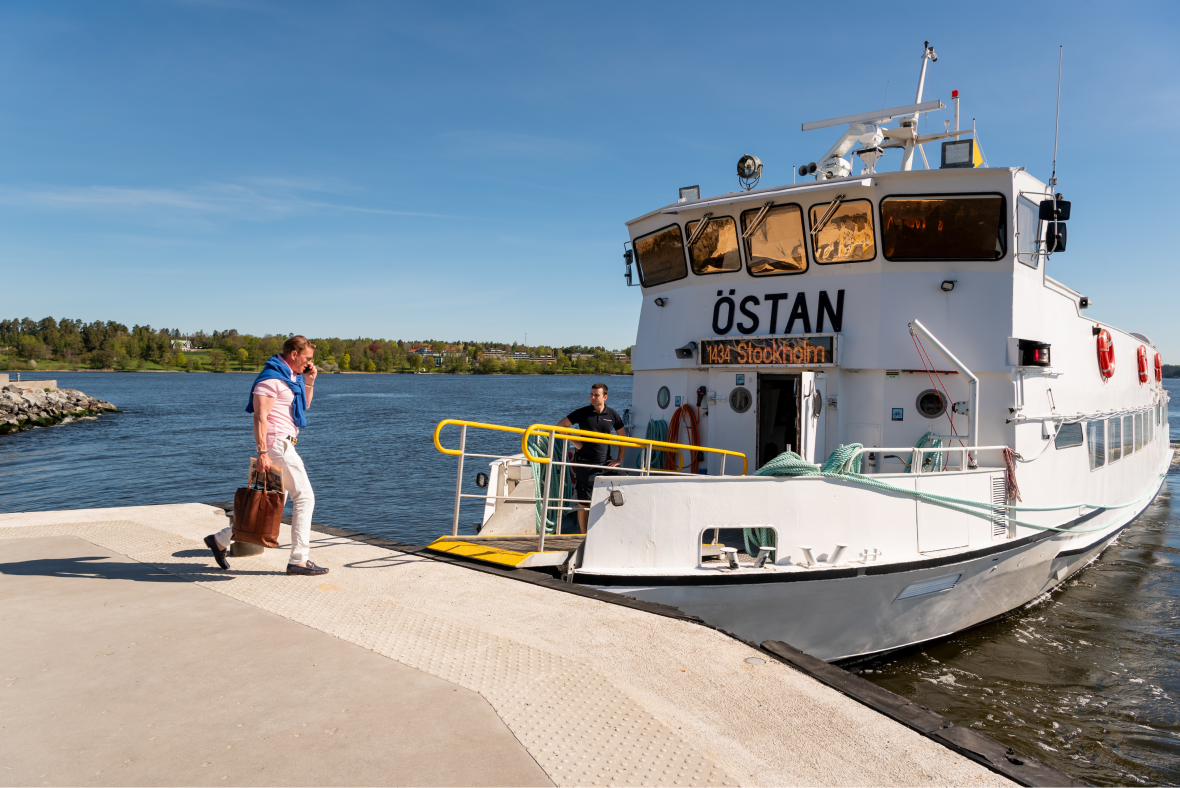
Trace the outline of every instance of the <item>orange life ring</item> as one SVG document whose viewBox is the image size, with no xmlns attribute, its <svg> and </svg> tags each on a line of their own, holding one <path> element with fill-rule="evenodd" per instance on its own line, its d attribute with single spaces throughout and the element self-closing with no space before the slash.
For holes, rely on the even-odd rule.
<svg viewBox="0 0 1180 788">
<path fill-rule="evenodd" d="M 1098 360 L 1100 373 L 1104 379 L 1108 380 L 1113 376 L 1115 369 L 1115 359 L 1113 343 L 1110 333 L 1105 328 L 1098 333 L 1097 344 Z"/>
<path fill-rule="evenodd" d="M 1148 382 L 1147 352 L 1145 346 L 1140 345 L 1137 350 L 1138 376 L 1140 384 Z"/>
<path fill-rule="evenodd" d="M 688 434 L 687 444 L 692 445 L 700 445 L 699 428 L 699 419 L 693 407 L 686 403 L 675 410 L 669 422 L 667 442 L 678 443 L 683 421 Z M 665 464 L 665 469 L 679 472 L 682 468 L 682 461 L 681 450 L 664 452 Z M 689 463 L 692 473 L 697 473 L 700 461 L 703 457 L 703 452 L 690 451 L 692 457 Z"/>
<path fill-rule="evenodd" d="M 1154 363 L 1155 369 L 1155 377 L 1157 382 L 1162 382 L 1163 373 L 1162 372 L 1162 359 L 1161 354 L 1157 352 L 1155 355 Z"/>
</svg>

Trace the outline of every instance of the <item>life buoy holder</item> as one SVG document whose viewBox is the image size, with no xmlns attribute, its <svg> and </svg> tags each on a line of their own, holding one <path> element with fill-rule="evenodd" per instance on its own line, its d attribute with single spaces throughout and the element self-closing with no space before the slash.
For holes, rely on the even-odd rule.
<svg viewBox="0 0 1180 788">
<path fill-rule="evenodd" d="M 1147 352 L 1145 346 L 1140 345 L 1137 350 L 1138 378 L 1140 383 L 1144 385 L 1148 380 Z"/>
<path fill-rule="evenodd" d="M 1112 338 L 1108 330 L 1103 329 L 1099 331 L 1097 339 L 1097 346 L 1098 360 L 1100 373 L 1104 380 L 1109 380 L 1113 376 L 1115 369 L 1115 359 L 1114 348 Z"/>
<path fill-rule="evenodd" d="M 1154 359 L 1155 374 L 1156 382 L 1158 383 L 1162 382 L 1163 373 L 1162 372 L 1162 358 L 1161 354 L 1157 352 Z"/>
</svg>

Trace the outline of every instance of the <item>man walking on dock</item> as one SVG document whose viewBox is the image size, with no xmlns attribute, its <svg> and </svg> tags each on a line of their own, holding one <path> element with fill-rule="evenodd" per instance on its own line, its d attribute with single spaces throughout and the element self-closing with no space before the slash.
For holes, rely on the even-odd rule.
<svg viewBox="0 0 1180 788">
<path fill-rule="evenodd" d="M 301 575 L 322 575 L 328 572 L 327 568 L 317 566 L 309 560 L 311 520 L 315 501 L 313 491 L 302 461 L 295 449 L 299 428 L 306 426 L 306 410 L 310 407 L 318 371 L 312 361 L 316 346 L 300 334 L 285 341 L 281 354 L 270 357 L 254 383 L 247 412 L 253 413 L 254 437 L 258 452 L 256 470 L 263 475 L 273 466 L 281 470 L 284 488 L 294 504 L 291 529 L 292 549 L 286 573 Z M 226 553 L 232 538 L 232 525 L 208 537 L 204 540 L 222 569 L 229 569 Z"/>
<path fill-rule="evenodd" d="M 603 443 L 574 441 L 577 448 L 574 462 L 597 467 L 576 467 L 575 497 L 580 501 L 577 513 L 580 531 L 585 534 L 587 530 L 589 506 L 595 478 L 605 471 L 603 466 L 616 467 L 622 465 L 625 448 L 619 447 L 617 459 L 609 460 L 609 446 Z M 602 383 L 594 383 L 591 388 L 590 405 L 577 409 L 557 424 L 562 427 L 574 426 L 581 430 L 626 436 L 623 419 L 617 412 L 606 406 L 608 387 Z"/>
</svg>

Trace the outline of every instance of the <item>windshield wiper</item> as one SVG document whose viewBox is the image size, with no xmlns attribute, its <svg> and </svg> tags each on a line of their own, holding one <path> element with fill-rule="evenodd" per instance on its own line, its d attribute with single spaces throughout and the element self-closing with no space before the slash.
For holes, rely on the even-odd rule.
<svg viewBox="0 0 1180 788">
<path fill-rule="evenodd" d="M 713 214 L 711 212 L 707 213 L 699 220 L 698 225 L 694 230 L 688 241 L 688 246 L 691 248 L 699 238 L 708 224 Z"/>
<path fill-rule="evenodd" d="M 812 229 L 811 234 L 813 237 L 813 244 L 817 242 L 818 235 L 826 226 L 835 213 L 844 198 L 843 194 L 836 196 L 828 208 Z"/>
<path fill-rule="evenodd" d="M 773 205 L 773 200 L 765 203 L 761 209 L 751 222 L 749 226 L 743 233 L 743 239 L 749 239 L 758 228 L 766 216 L 769 210 Z"/>
</svg>

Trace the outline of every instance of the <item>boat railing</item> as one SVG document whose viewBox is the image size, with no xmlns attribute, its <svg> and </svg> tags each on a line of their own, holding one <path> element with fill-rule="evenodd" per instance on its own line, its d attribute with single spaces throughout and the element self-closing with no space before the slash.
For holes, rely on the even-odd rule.
<svg viewBox="0 0 1180 788">
<path fill-rule="evenodd" d="M 748 460 L 743 453 L 715 448 L 589 431 L 553 425 L 535 424 L 522 428 L 456 419 L 444 419 L 437 424 L 433 437 L 435 446 L 440 453 L 458 457 L 452 528 L 452 536 L 457 536 L 461 501 L 466 498 L 503 500 L 522 503 L 531 500 L 514 496 L 501 496 L 491 492 L 485 495 L 462 493 L 464 464 L 467 458 L 480 458 L 498 461 L 521 459 L 521 455 L 504 455 L 469 452 L 467 448 L 468 428 L 521 434 L 521 452 L 526 462 L 544 465 L 544 480 L 534 479 L 534 484 L 542 483 L 540 523 L 547 524 L 550 512 L 558 512 L 557 529 L 559 534 L 561 519 L 565 512 L 577 510 L 579 502 L 566 499 L 564 483 L 557 485 L 557 498 L 552 500 L 551 491 L 554 472 L 564 474 L 567 468 L 597 468 L 625 475 L 650 476 L 654 475 L 691 476 L 696 474 L 652 467 L 656 452 L 702 452 L 720 455 L 720 475 L 725 475 L 725 457 L 742 458 L 742 476 L 748 472 Z M 558 440 L 565 442 L 573 441 L 639 449 L 641 453 L 639 467 L 631 468 L 581 463 L 567 459 L 564 450 L 555 457 L 554 448 Z M 442 430 L 448 426 L 459 426 L 459 448 L 446 448 L 441 441 Z M 532 437 L 546 437 L 546 455 L 535 455 L 529 443 Z M 541 527 L 538 551 L 543 551 L 546 527 Z"/>
<path fill-rule="evenodd" d="M 857 457 L 861 457 L 862 467 L 866 461 L 883 463 L 888 460 L 898 463 L 905 468 L 906 473 L 917 475 L 946 472 L 951 470 L 960 471 L 976 470 L 981 468 L 980 454 L 998 453 L 997 461 L 986 467 L 1001 469 L 1005 467 L 1003 452 L 1007 447 L 1003 445 L 998 446 L 920 447 L 863 447 L 852 454 L 844 467 L 850 467 Z M 945 455 L 941 469 L 936 471 L 932 468 L 937 464 L 935 458 L 939 455 Z M 952 466 L 952 458 L 957 460 L 957 464 Z"/>
</svg>

